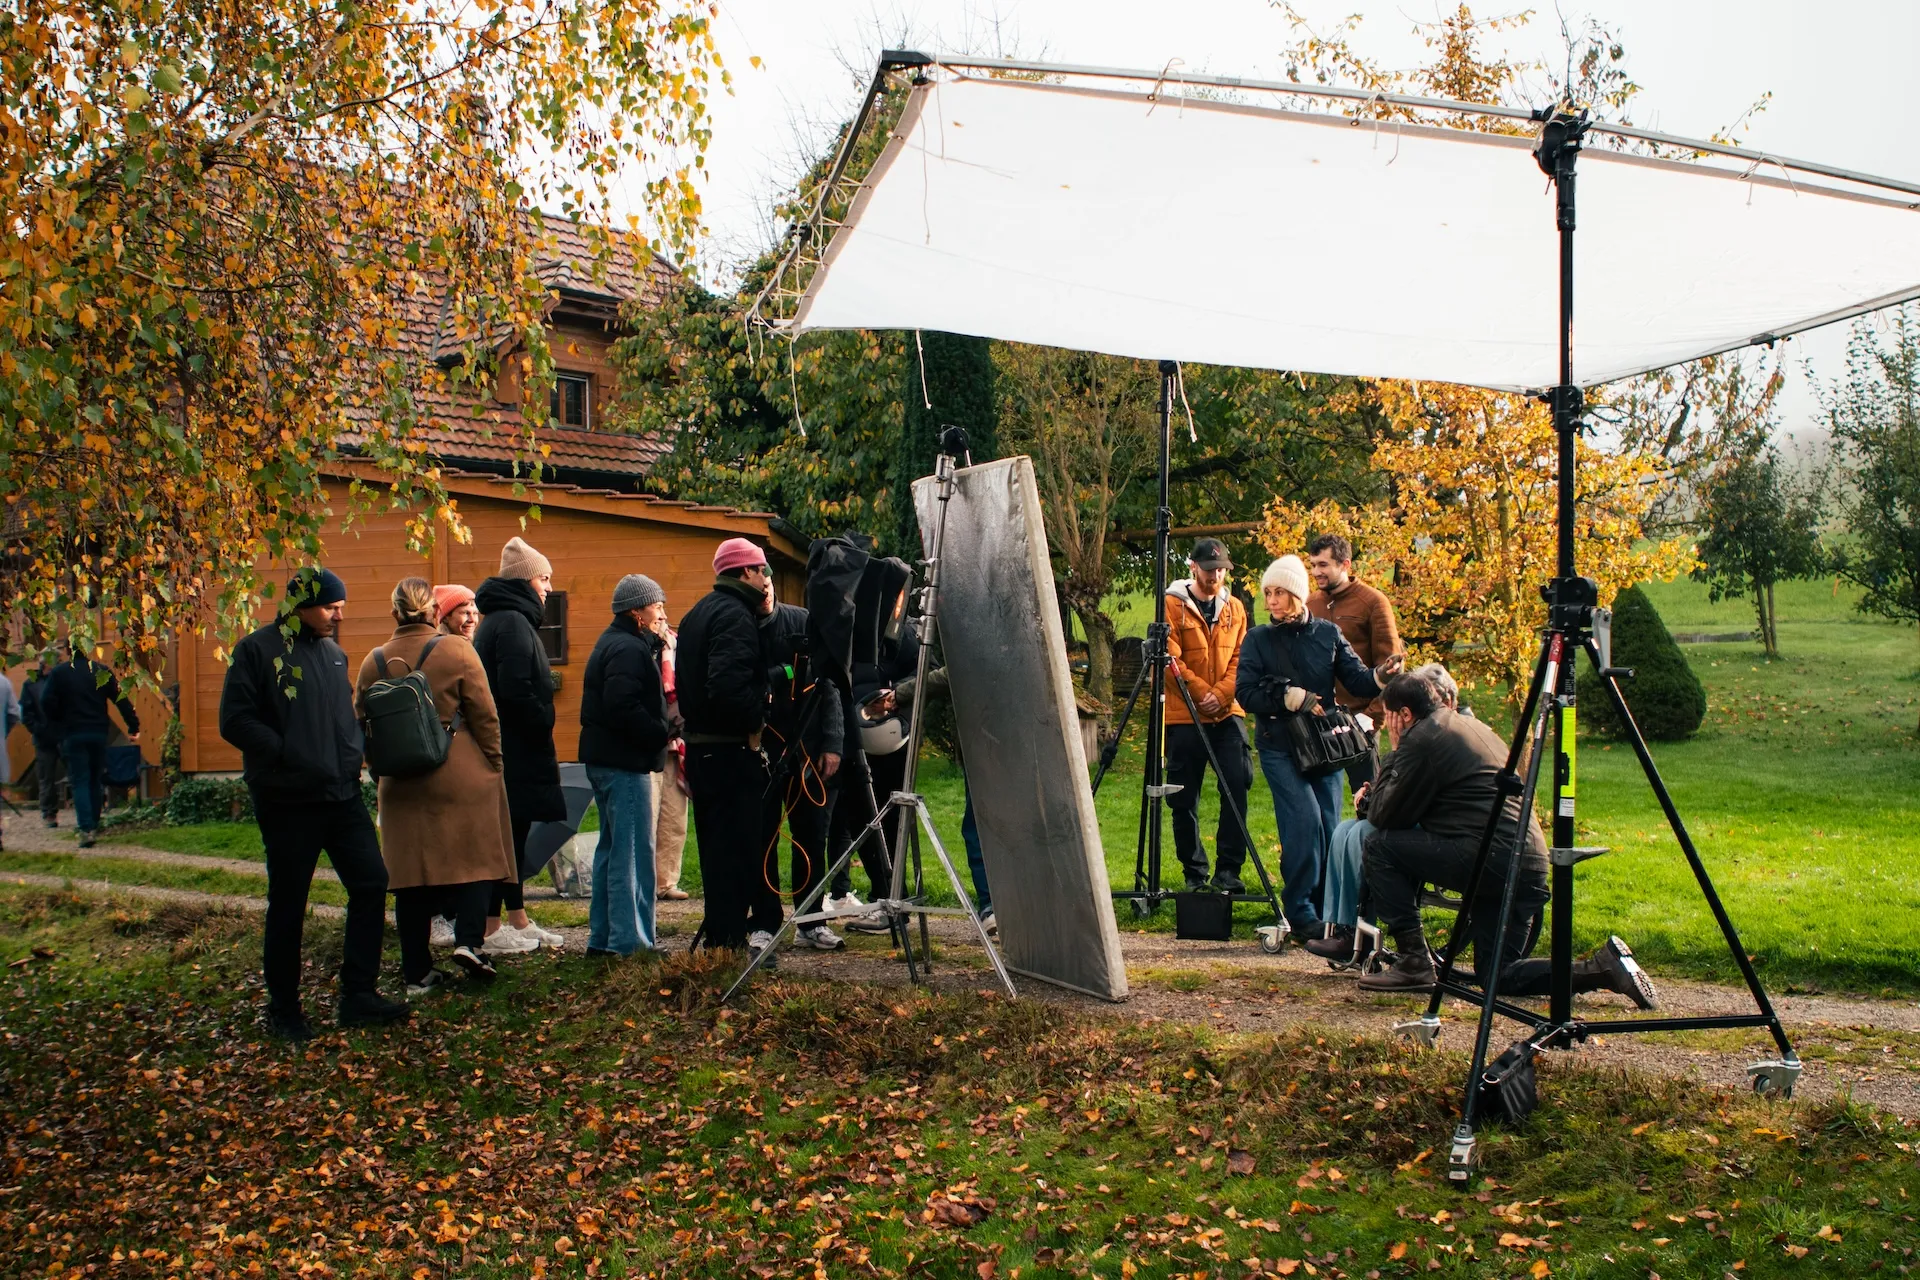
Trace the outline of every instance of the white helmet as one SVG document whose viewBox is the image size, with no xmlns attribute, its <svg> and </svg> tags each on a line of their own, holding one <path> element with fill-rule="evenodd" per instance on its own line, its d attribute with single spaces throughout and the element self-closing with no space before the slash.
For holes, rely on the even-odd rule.
<svg viewBox="0 0 1920 1280">
<path fill-rule="evenodd" d="M 869 722 L 862 719 L 860 735 L 862 749 L 868 756 L 881 756 L 893 754 L 906 746 L 908 734 L 905 720 L 897 715 L 877 722 Z"/>
</svg>

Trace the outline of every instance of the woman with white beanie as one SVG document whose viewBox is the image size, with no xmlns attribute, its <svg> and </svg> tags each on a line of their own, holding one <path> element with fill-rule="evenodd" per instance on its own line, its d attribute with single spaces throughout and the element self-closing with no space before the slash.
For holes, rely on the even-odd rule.
<svg viewBox="0 0 1920 1280">
<path fill-rule="evenodd" d="M 1303 943 L 1325 932 L 1318 911 L 1326 850 L 1341 810 L 1342 776 L 1337 770 L 1315 778 L 1304 775 L 1294 762 L 1284 719 L 1296 714 L 1313 714 L 1333 704 L 1335 677 L 1351 693 L 1372 698 L 1405 663 L 1397 653 L 1369 671 L 1334 623 L 1310 616 L 1305 605 L 1311 589 L 1305 564 L 1295 555 L 1284 555 L 1270 564 L 1261 580 L 1271 623 L 1251 629 L 1243 645 L 1237 673 L 1236 700 L 1257 720 L 1255 746 L 1272 795 L 1281 842 L 1282 907 L 1293 936 Z"/>
</svg>

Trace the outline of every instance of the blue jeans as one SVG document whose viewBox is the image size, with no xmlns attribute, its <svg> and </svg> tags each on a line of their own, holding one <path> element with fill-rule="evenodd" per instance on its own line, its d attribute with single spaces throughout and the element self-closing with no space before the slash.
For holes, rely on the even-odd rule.
<svg viewBox="0 0 1920 1280">
<path fill-rule="evenodd" d="M 600 828 L 592 868 L 588 947 L 624 955 L 655 948 L 655 880 L 652 793 L 656 775 L 588 765 L 586 770 L 599 815 Z"/>
<path fill-rule="evenodd" d="M 982 917 L 992 912 L 992 904 L 970 790 L 965 792 L 965 806 L 961 827 L 961 833 L 966 849 L 969 870 L 973 885 L 976 911 Z"/>
<path fill-rule="evenodd" d="M 1306 778 L 1296 768 L 1289 751 L 1262 746 L 1258 752 L 1262 770 L 1271 791 L 1281 845 L 1282 908 L 1287 921 L 1296 933 L 1308 932 L 1321 922 L 1316 904 L 1319 899 L 1327 849 L 1341 812 L 1343 776 L 1337 771 L 1315 778 Z"/>
<path fill-rule="evenodd" d="M 1337 825 L 1328 848 L 1324 877 L 1324 898 L 1321 908 L 1323 920 L 1350 928 L 1356 924 L 1364 895 L 1363 878 L 1364 840 L 1375 828 L 1366 819 L 1344 820 Z"/>
<path fill-rule="evenodd" d="M 98 830 L 104 799 L 107 739 L 105 733 L 77 733 L 66 736 L 61 743 L 61 753 L 66 765 L 76 813 L 76 825 L 80 831 L 90 833 Z"/>
</svg>

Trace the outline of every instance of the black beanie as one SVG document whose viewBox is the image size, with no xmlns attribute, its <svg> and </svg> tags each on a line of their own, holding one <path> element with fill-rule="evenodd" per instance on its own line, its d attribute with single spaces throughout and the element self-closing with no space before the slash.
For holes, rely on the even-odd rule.
<svg viewBox="0 0 1920 1280">
<path fill-rule="evenodd" d="M 286 609 L 291 610 L 303 607 L 327 605 L 347 600 L 345 583 L 334 572 L 318 567 L 307 567 L 297 571 L 289 581 L 286 593 Z"/>
</svg>

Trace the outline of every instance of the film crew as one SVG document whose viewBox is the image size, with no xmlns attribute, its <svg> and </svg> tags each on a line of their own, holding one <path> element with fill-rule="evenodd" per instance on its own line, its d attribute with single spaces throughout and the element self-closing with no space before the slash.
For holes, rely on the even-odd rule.
<svg viewBox="0 0 1920 1280">
<path fill-rule="evenodd" d="M 662 641 L 661 668 L 669 721 L 675 732 L 668 749 L 665 765 L 654 790 L 655 816 L 654 840 L 656 881 L 656 900 L 685 901 L 691 896 L 680 884 L 688 818 L 688 790 L 684 765 L 686 750 L 677 692 L 677 633 L 661 615 L 656 630 Z"/>
<path fill-rule="evenodd" d="M 1189 559 L 1190 576 L 1167 587 L 1168 653 L 1186 684 L 1199 718 L 1198 724 L 1177 688 L 1168 690 L 1165 702 L 1167 782 L 1178 787 L 1166 801 L 1171 809 L 1176 851 L 1189 892 L 1208 888 L 1208 860 L 1199 832 L 1198 806 L 1209 759 L 1209 743 L 1223 773 L 1215 779 L 1221 802 L 1215 837 L 1214 889 L 1232 894 L 1244 891 L 1239 875 L 1247 854 L 1243 829 L 1232 813 L 1233 806 L 1244 816 L 1252 779 L 1243 709 L 1235 698 L 1237 670 L 1249 622 L 1244 607 L 1226 588 L 1231 562 L 1226 546 L 1215 538 L 1200 538 Z"/>
<path fill-rule="evenodd" d="M 745 538 L 731 538 L 720 544 L 714 556 L 715 587 L 681 619 L 676 684 L 687 744 L 686 766 L 706 910 L 700 934 L 707 948 L 764 949 L 781 923 L 779 899 L 765 889 L 762 864 L 769 836 L 761 817 L 770 774 L 761 739 L 770 707 L 771 689 L 761 651 L 759 619 L 767 610 L 771 571 L 763 551 Z"/>
<path fill-rule="evenodd" d="M 876 809 L 904 784 L 913 705 L 897 696 L 898 686 L 910 682 L 916 671 L 920 646 L 918 620 L 907 615 L 909 590 L 904 584 L 897 593 L 874 662 L 856 661 L 852 669 L 851 700 L 856 710 L 854 719 L 862 749 L 855 767 L 864 764 L 866 775 L 844 778 L 842 799 L 833 809 L 830 845 L 835 858 L 872 822 Z M 869 881 L 872 900 L 891 896 L 891 855 L 902 811 L 888 811 L 881 829 L 882 840 L 864 839 L 855 850 Z M 830 910 L 863 905 L 852 887 L 850 867 L 842 869 L 824 904 Z M 881 916 L 846 917 L 846 927 L 854 932 L 885 933 L 888 927 Z"/>
<path fill-rule="evenodd" d="M 1419 903 L 1423 883 L 1465 893 L 1488 818 L 1498 802 L 1503 813 L 1469 920 L 1476 979 L 1484 985 L 1489 975 L 1503 889 L 1513 858 L 1519 858 L 1518 877 L 1500 962 L 1500 993 L 1512 996 L 1544 995 L 1550 991 L 1551 961 L 1528 957 L 1539 915 L 1549 896 L 1547 846 L 1536 816 L 1528 812 L 1524 837 L 1515 842 L 1520 797 L 1499 795 L 1498 778 L 1504 768 L 1509 746 L 1484 724 L 1441 706 L 1431 681 L 1408 673 L 1391 681 L 1385 691 L 1386 726 L 1394 746 L 1390 766 L 1369 790 L 1369 816 L 1376 828 L 1365 841 L 1364 872 L 1371 900 L 1399 955 L 1395 965 L 1361 977 L 1361 988 L 1380 991 L 1430 990 L 1438 975 L 1424 935 Z M 1626 996 L 1643 1010 L 1657 1007 L 1655 989 L 1623 940 L 1613 936 L 1605 946 L 1574 963 L 1573 991 L 1611 990 Z"/>
<path fill-rule="evenodd" d="M 1283 716 L 1316 714 L 1333 699 L 1335 679 L 1363 696 L 1379 692 L 1380 684 L 1398 673 L 1403 659 L 1396 653 L 1371 670 L 1359 659 L 1335 623 L 1312 617 L 1307 610 L 1308 580 L 1304 564 L 1290 554 L 1273 561 L 1262 576 L 1262 587 L 1271 622 L 1250 631 L 1242 650 L 1236 681 L 1237 701 L 1257 718 L 1256 747 L 1273 802 L 1281 840 L 1282 908 L 1293 936 L 1304 942 L 1325 933 L 1318 909 L 1326 850 L 1341 810 L 1341 776 L 1336 772 L 1309 778 L 1295 764 Z"/>
<path fill-rule="evenodd" d="M 1308 597 L 1308 610 L 1313 616 L 1335 622 L 1362 662 L 1372 668 L 1402 651 L 1393 608 L 1385 594 L 1352 576 L 1352 548 L 1346 537 L 1325 533 L 1311 541 L 1308 548 L 1311 573 L 1317 589 Z M 1338 704 L 1356 715 L 1364 715 L 1375 736 L 1375 754 L 1356 762 L 1345 771 L 1350 787 L 1355 793 L 1372 777 L 1377 764 L 1377 737 L 1383 713 L 1378 697 L 1368 698 L 1337 684 L 1334 696 Z"/>
<path fill-rule="evenodd" d="M 659 783 L 675 728 L 670 724 L 660 665 L 666 597 L 658 583 L 642 574 L 628 574 L 619 581 L 611 598 L 614 615 L 589 657 L 582 692 L 579 754 L 592 788 L 601 823 L 592 865 L 588 956 L 624 956 L 656 950 L 653 790 Z"/>
<path fill-rule="evenodd" d="M 59 811 L 59 783 L 64 774 L 64 766 L 60 758 L 58 725 L 46 713 L 45 699 L 53 664 L 43 659 L 34 675 L 24 683 L 20 695 L 22 722 L 28 730 L 35 753 L 35 769 L 39 808 L 44 827 L 57 828 Z"/>
<path fill-rule="evenodd" d="M 487 675 L 500 720 L 502 754 L 511 821 L 516 875 L 493 889 L 485 948 L 488 955 L 516 954 L 563 946 L 563 936 L 540 927 L 526 912 L 520 872 L 528 835 L 534 822 L 566 820 L 567 815 L 553 738 L 555 689 L 549 660 L 539 634 L 552 584 L 551 562 L 517 535 L 503 546 L 498 575 L 486 579 L 474 594 L 481 618 L 472 640 Z"/>
<path fill-rule="evenodd" d="M 475 601 L 475 592 L 461 584 L 433 586 L 438 631 L 442 634 L 457 635 L 472 642 L 480 621 L 480 613 Z"/>
<path fill-rule="evenodd" d="M 243 771 L 264 845 L 267 879 L 263 956 L 269 1030 L 282 1038 L 302 1042 L 313 1035 L 301 1009 L 300 982 L 303 929 L 311 880 L 324 851 L 348 897 L 339 983 L 338 1021 L 345 1026 L 389 1023 L 409 1017 L 407 1005 L 382 998 L 376 988 L 384 932 L 387 872 L 361 790 L 363 743 L 345 654 L 336 640 L 346 609 L 346 587 L 334 573 L 309 566 L 290 580 L 279 617 L 251 632 L 235 646 L 222 691 L 219 720 L 220 736 L 242 752 Z"/>
<path fill-rule="evenodd" d="M 365 723 L 367 693 L 376 682 L 417 671 L 427 680 L 438 720 L 452 730 L 444 763 L 423 773 L 378 778 L 380 850 L 391 888 L 407 996 L 422 997 L 452 981 L 450 973 L 432 966 L 430 921 L 443 913 L 453 921 L 453 960 L 470 980 L 491 981 L 496 972 L 483 953 L 487 916 L 495 886 L 516 876 L 511 820 L 504 780 L 500 723 L 483 665 L 469 640 L 438 630 L 435 589 L 424 579 L 412 576 L 395 585 L 390 603 L 396 631 L 363 661 L 355 686 L 356 709 Z"/>
<path fill-rule="evenodd" d="M 78 846 L 85 848 L 94 845 L 105 800 L 106 755 L 112 724 L 109 710 L 117 707 L 130 741 L 139 742 L 139 719 L 131 701 L 123 695 L 113 673 L 91 660 L 78 645 L 68 644 L 69 659 L 53 668 L 42 696 L 44 716 L 57 728 L 60 754 L 66 766 L 75 808 Z"/>
<path fill-rule="evenodd" d="M 846 749 L 846 703 L 840 691 L 811 677 L 807 660 L 807 609 L 773 600 L 768 582 L 768 611 L 758 621 L 771 696 L 765 747 L 774 772 L 763 821 L 771 836 L 763 860 L 761 881 L 776 894 L 779 881 L 778 832 L 784 810 L 790 847 L 792 898 L 796 906 L 808 897 L 827 868 L 831 813 L 838 794 L 837 778 Z M 823 922 L 797 930 L 798 945 L 829 951 L 844 948 L 844 940 Z"/>
</svg>

